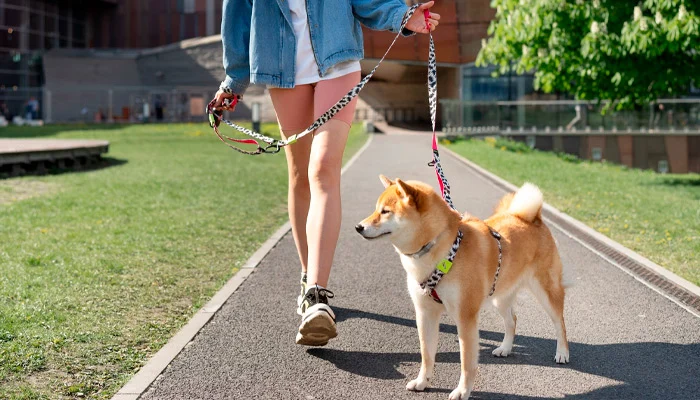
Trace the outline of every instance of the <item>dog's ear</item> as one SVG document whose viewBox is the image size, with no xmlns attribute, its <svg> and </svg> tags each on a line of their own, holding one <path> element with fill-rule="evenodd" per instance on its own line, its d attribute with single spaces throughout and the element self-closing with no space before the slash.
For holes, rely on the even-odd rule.
<svg viewBox="0 0 700 400">
<path fill-rule="evenodd" d="M 409 185 L 401 180 L 397 178 L 396 183 L 398 190 L 399 194 L 404 198 L 413 198 L 415 190 Z"/>
<path fill-rule="evenodd" d="M 395 182 L 393 182 L 388 178 L 385 176 L 380 174 L 379 177 L 380 180 L 385 188 L 386 188 L 393 184 Z"/>
</svg>

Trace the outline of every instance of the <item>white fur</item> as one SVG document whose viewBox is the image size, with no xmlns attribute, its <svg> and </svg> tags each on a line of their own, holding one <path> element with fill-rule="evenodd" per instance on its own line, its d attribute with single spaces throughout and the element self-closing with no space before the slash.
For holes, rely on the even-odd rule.
<svg viewBox="0 0 700 400">
<path fill-rule="evenodd" d="M 516 193 L 511 203 L 507 212 L 510 214 L 518 216 L 528 221 L 533 221 L 539 212 L 543 204 L 543 196 L 538 187 L 530 183 L 525 183 Z"/>
</svg>

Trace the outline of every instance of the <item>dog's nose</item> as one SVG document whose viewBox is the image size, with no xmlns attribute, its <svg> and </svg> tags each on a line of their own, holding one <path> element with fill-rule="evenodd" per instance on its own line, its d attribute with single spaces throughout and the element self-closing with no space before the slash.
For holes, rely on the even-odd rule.
<svg viewBox="0 0 700 400">
<path fill-rule="evenodd" d="M 357 224 L 355 227 L 356 231 L 359 233 L 360 233 L 364 230 L 364 226 L 360 224 Z"/>
</svg>

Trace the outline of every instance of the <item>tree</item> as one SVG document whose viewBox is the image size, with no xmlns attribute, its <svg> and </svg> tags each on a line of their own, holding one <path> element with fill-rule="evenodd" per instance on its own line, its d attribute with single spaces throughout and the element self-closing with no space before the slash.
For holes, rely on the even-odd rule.
<svg viewBox="0 0 700 400">
<path fill-rule="evenodd" d="M 611 0 L 492 0 L 492 6 L 498 11 L 489 28 L 490 39 L 484 41 L 476 63 L 480 66 L 491 64 L 499 67 L 496 75 L 514 70 L 519 74 L 535 70 L 535 88 L 548 93 L 555 91 L 569 93 L 582 100 L 610 101 L 606 109 L 613 107 L 620 109 L 633 108 L 660 98 L 687 95 L 692 84 L 700 85 L 700 45 L 699 24 L 700 0 L 645 0 L 641 1 Z"/>
</svg>

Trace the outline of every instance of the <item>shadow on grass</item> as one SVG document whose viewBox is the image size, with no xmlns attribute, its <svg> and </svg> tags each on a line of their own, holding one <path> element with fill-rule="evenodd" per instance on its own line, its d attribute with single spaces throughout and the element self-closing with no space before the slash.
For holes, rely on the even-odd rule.
<svg viewBox="0 0 700 400">
<path fill-rule="evenodd" d="M 681 176 L 667 177 L 661 178 L 657 184 L 671 186 L 690 186 L 688 187 L 696 186 L 700 186 L 700 175 L 693 174 L 688 176 Z"/>
<path fill-rule="evenodd" d="M 625 343 L 615 343 L 598 345 L 570 342 L 571 363 L 567 365 L 556 365 L 553 360 L 556 346 L 556 340 L 520 335 L 516 335 L 514 351 L 508 358 L 496 358 L 491 355 L 494 345 L 483 340 L 501 342 L 504 333 L 481 330 L 480 364 L 497 364 L 522 365 L 569 369 L 586 374 L 604 377 L 619 382 L 614 384 L 576 395 L 567 395 L 565 399 L 676 398 L 688 398 L 688 393 L 700 393 L 700 363 L 694 361 L 700 359 L 700 343 L 682 344 L 655 342 Z M 331 362 L 338 368 L 358 375 L 387 380 L 409 379 L 397 370 L 402 363 L 420 364 L 421 359 L 418 348 L 413 353 L 388 353 L 349 351 L 326 348 L 307 349 L 308 354 Z M 416 326 L 415 320 L 343 308 L 334 308 L 338 323 L 353 318 L 369 319 L 412 328 Z M 474 392 L 471 398 L 484 399 L 521 399 L 548 398 L 509 395 L 500 393 Z M 437 363 L 460 363 L 460 355 L 457 351 L 437 353 L 436 358 Z M 455 325 L 440 324 L 440 332 L 457 336 Z M 433 392 L 450 392 L 449 388 L 431 388 Z M 567 384 L 563 381 L 559 390 L 566 390 Z"/>
<path fill-rule="evenodd" d="M 19 172 L 10 170 L 11 166 L 4 166 L 6 169 L 0 169 L 0 180 L 26 176 L 37 176 L 58 175 L 70 173 L 75 173 L 88 172 L 120 166 L 126 164 L 128 160 L 109 157 L 103 157 L 98 161 L 87 164 L 83 164 L 76 162 L 67 165 L 63 167 L 58 167 L 56 163 L 52 163 L 41 167 L 35 164 L 30 165 L 24 164 Z"/>
</svg>

